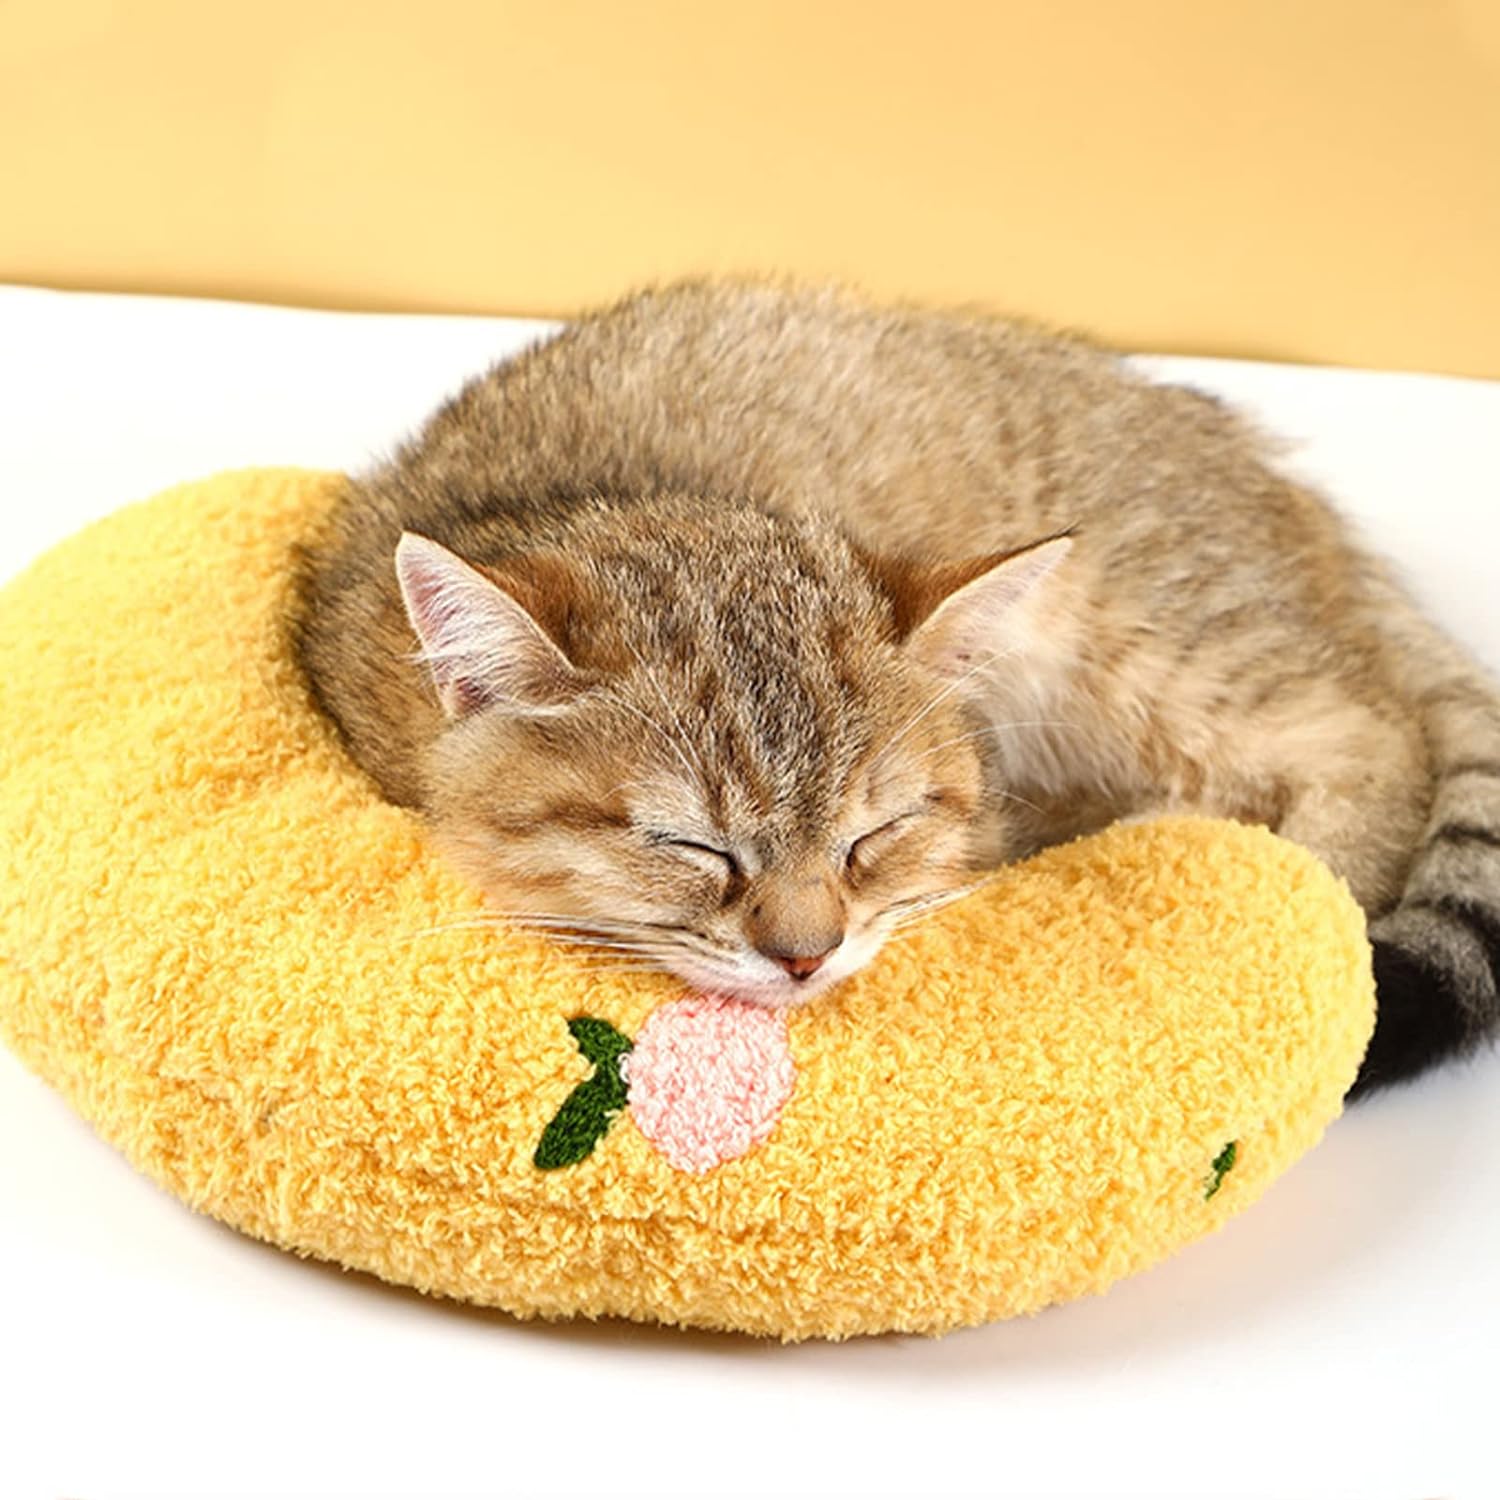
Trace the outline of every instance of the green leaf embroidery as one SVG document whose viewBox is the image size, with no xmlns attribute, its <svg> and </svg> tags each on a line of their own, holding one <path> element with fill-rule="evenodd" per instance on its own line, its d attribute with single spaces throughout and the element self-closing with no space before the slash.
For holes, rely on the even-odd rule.
<svg viewBox="0 0 1500 1500">
<path fill-rule="evenodd" d="M 607 1022 L 582 1015 L 569 1020 L 568 1027 L 584 1057 L 594 1065 L 594 1072 L 571 1092 L 544 1131 L 534 1154 L 534 1166 L 548 1170 L 570 1165 L 587 1158 L 627 1102 L 627 1087 L 620 1069 L 621 1060 L 633 1047 L 631 1040 Z"/>
<path fill-rule="evenodd" d="M 1206 1201 L 1212 1198 L 1219 1190 L 1225 1177 L 1235 1164 L 1237 1157 L 1237 1141 L 1228 1142 L 1211 1164 L 1211 1175 L 1207 1181 L 1204 1196 Z"/>
</svg>

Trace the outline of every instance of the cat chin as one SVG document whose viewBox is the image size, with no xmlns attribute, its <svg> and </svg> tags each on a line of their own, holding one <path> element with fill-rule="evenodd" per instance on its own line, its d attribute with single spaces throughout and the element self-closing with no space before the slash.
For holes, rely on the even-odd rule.
<svg viewBox="0 0 1500 1500">
<path fill-rule="evenodd" d="M 800 1008 L 836 983 L 837 979 L 826 982 L 813 982 L 796 986 L 750 981 L 740 983 L 693 973 L 685 969 L 673 969 L 676 976 L 697 992 L 704 995 L 746 1003 L 773 1010 L 788 1010 Z"/>
<path fill-rule="evenodd" d="M 711 993 L 771 1010 L 792 1010 L 804 1006 L 831 987 L 837 980 L 816 987 L 800 986 L 796 989 L 776 987 L 750 987 L 728 988 L 721 985 Z"/>
<path fill-rule="evenodd" d="M 828 971 L 801 982 L 782 982 L 748 979 L 738 982 L 722 977 L 691 973 L 686 967 L 674 970 L 678 977 L 703 994 L 734 1000 L 772 1010 L 794 1010 L 809 1004 L 847 979 L 867 962 L 869 954 L 851 961 L 835 962 Z"/>
</svg>

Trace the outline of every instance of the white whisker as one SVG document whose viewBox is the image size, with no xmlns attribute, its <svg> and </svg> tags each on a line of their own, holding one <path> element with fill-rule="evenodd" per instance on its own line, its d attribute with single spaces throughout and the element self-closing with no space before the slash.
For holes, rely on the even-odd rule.
<svg viewBox="0 0 1500 1500">
<path fill-rule="evenodd" d="M 661 725 L 649 716 L 629 704 L 612 692 L 603 692 L 602 698 L 642 722 L 658 734 L 675 756 L 686 772 L 690 783 L 699 784 L 702 773 L 701 767 L 695 767 L 688 759 L 675 738 Z"/>
<path fill-rule="evenodd" d="M 584 917 L 576 914 L 541 912 L 504 912 L 499 919 L 510 925 L 543 928 L 551 928 L 608 934 L 613 933 L 636 934 L 653 931 L 651 924 L 596 917 Z"/>
<path fill-rule="evenodd" d="M 888 931 L 893 934 L 972 894 L 989 881 L 987 876 L 973 882 L 899 902 L 880 914 L 880 919 L 888 923 Z"/>
<path fill-rule="evenodd" d="M 684 728 L 678 711 L 669 698 L 655 673 L 629 641 L 624 639 L 624 644 L 641 669 L 653 691 L 671 719 L 679 737 L 678 742 L 691 757 L 705 786 L 709 779 L 705 768 Z"/>
<path fill-rule="evenodd" d="M 998 795 L 1008 800 L 1020 803 L 1041 816 L 1045 816 L 1043 808 L 1018 794 L 1000 789 L 994 789 Z"/>
<path fill-rule="evenodd" d="M 908 733 L 929 714 L 982 670 L 1017 653 L 1019 647 L 1011 647 L 1004 651 L 989 652 L 959 677 L 948 683 L 896 731 L 871 761 L 868 770 L 872 772 Z"/>
<path fill-rule="evenodd" d="M 1032 720 L 1028 721 L 1011 721 L 1001 724 L 987 725 L 942 742 L 926 750 L 914 759 L 921 761 L 954 745 L 982 737 L 1001 734 L 1009 730 L 1035 728 L 1064 728 L 1083 734 L 1083 727 L 1069 721 L 1053 720 Z"/>
<path fill-rule="evenodd" d="M 622 974 L 662 974 L 670 971 L 663 966 L 655 963 L 622 963 L 616 964 L 588 962 L 586 966 L 591 976 Z"/>
</svg>

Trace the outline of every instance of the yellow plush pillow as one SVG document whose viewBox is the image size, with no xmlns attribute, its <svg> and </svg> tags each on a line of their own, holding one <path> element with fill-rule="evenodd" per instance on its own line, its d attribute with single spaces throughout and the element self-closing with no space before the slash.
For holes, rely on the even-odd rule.
<svg viewBox="0 0 1500 1500">
<path fill-rule="evenodd" d="M 802 1338 L 895 1329 L 941 1332 L 1097 1291 L 1209 1231 L 1255 1199 L 1337 1116 L 1373 1025 L 1373 989 L 1362 915 L 1341 884 L 1309 855 L 1261 830 L 1190 818 L 1116 829 L 1020 865 L 888 948 L 869 970 L 804 1010 L 781 1016 L 683 994 L 670 977 L 607 975 L 534 936 L 472 925 L 480 903 L 433 855 L 414 817 L 381 801 L 311 704 L 289 648 L 298 546 L 322 524 L 339 476 L 255 470 L 183 487 L 106 519 L 45 557 L 0 593 L 0 1029 L 12 1047 L 139 1167 L 190 1204 L 258 1237 L 424 1289 L 533 1315 L 617 1315 Z"/>
</svg>

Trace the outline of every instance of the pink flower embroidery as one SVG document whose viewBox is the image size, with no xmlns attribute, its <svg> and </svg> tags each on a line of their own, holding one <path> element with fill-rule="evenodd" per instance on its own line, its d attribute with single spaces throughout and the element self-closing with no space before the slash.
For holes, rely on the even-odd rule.
<svg viewBox="0 0 1500 1500">
<path fill-rule="evenodd" d="M 569 1032 L 595 1070 L 565 1100 L 539 1141 L 533 1163 L 544 1170 L 571 1165 L 588 1156 L 625 1106 L 642 1132 L 677 1169 L 701 1172 L 744 1154 L 767 1138 L 793 1089 L 794 1071 L 783 1013 L 719 996 L 699 995 L 661 1005 L 648 1017 L 634 1043 L 605 1020 L 578 1016 L 568 1022 Z"/>
<path fill-rule="evenodd" d="M 742 1155 L 767 1138 L 792 1091 L 794 1071 L 783 1014 L 759 1006 L 722 997 L 704 995 L 663 1004 L 648 1017 L 623 1067 L 631 1116 L 644 1135 L 680 1170 L 703 1171 Z"/>
</svg>

